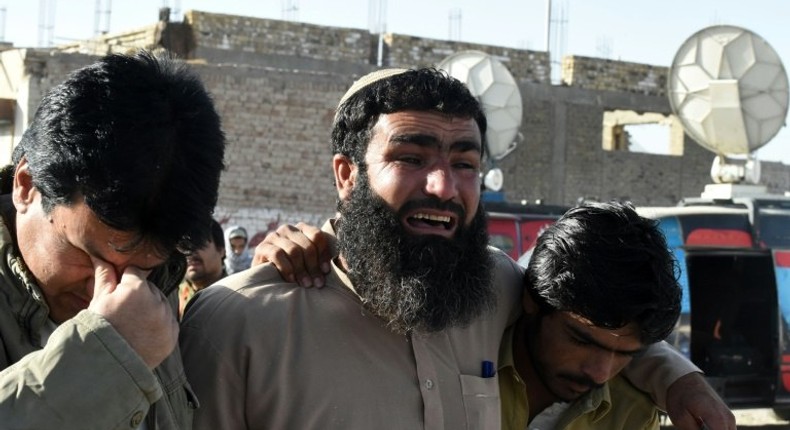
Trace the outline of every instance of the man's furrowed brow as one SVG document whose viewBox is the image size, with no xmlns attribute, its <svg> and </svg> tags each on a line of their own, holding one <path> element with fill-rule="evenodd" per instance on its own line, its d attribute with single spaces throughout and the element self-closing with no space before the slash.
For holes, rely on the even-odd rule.
<svg viewBox="0 0 790 430">
<path fill-rule="evenodd" d="M 597 341 L 588 333 L 570 324 L 566 323 L 566 327 L 578 338 L 601 349 L 609 351 L 618 354 L 632 356 L 637 355 L 644 352 L 647 347 L 643 345 L 641 348 L 625 350 L 619 349 L 614 349 Z"/>
<path fill-rule="evenodd" d="M 481 151 L 481 143 L 477 141 L 473 140 L 459 140 L 461 141 L 454 142 L 451 146 L 451 151 L 456 152 L 465 152 L 472 151 L 480 153 Z"/>
<path fill-rule="evenodd" d="M 87 243 L 85 246 L 85 252 L 92 257 L 97 258 L 106 262 L 110 262 L 111 261 L 107 255 L 105 255 L 103 251 L 98 248 L 92 243 Z M 111 243 L 107 243 L 114 251 L 123 254 L 127 254 L 133 251 L 140 242 L 140 240 L 134 240 L 134 246 L 129 246 L 125 248 L 121 247 L 117 247 Z M 163 265 L 164 262 L 148 266 L 134 266 L 141 270 L 148 271 L 155 269 Z"/>
<path fill-rule="evenodd" d="M 416 133 L 414 134 L 400 134 L 393 136 L 390 140 L 391 143 L 400 144 L 412 144 L 424 147 L 440 147 L 441 143 L 437 137 L 427 134 Z M 465 152 L 470 151 L 481 152 L 481 143 L 473 139 L 461 140 L 454 142 L 450 145 L 450 150 L 454 152 Z"/>
<path fill-rule="evenodd" d="M 414 144 L 420 146 L 426 147 L 433 146 L 438 147 L 440 144 L 438 139 L 434 136 L 427 134 L 417 133 L 412 134 L 398 134 L 393 136 L 390 140 L 392 143 L 401 144 Z"/>
</svg>

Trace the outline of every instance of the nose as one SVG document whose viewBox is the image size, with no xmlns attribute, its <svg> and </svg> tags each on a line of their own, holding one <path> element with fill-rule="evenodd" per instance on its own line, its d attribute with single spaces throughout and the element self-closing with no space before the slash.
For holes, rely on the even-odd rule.
<svg viewBox="0 0 790 430">
<path fill-rule="evenodd" d="M 584 364 L 582 370 L 585 375 L 597 384 L 603 384 L 609 380 L 619 371 L 617 361 L 617 357 L 615 353 L 610 351 L 600 351 L 590 354 Z"/>
<path fill-rule="evenodd" d="M 425 193 L 436 197 L 442 201 L 448 201 L 453 199 L 458 195 L 457 182 L 451 167 L 446 163 L 437 163 L 428 174 L 426 178 Z"/>
</svg>

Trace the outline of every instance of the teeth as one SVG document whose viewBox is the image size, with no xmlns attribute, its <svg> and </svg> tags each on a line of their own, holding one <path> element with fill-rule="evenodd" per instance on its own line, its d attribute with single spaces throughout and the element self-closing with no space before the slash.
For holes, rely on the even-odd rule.
<svg viewBox="0 0 790 430">
<path fill-rule="evenodd" d="M 420 213 L 415 215 L 414 214 L 414 218 L 419 219 L 425 219 L 436 222 L 449 223 L 451 219 L 449 216 L 445 216 L 433 215 Z"/>
</svg>

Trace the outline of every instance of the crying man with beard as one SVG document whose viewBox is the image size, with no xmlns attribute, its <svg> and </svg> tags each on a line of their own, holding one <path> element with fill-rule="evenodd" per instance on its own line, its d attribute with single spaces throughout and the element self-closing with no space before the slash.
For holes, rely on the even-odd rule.
<svg viewBox="0 0 790 430">
<path fill-rule="evenodd" d="M 201 404 L 195 414 L 194 429 L 474 429 L 497 430 L 501 428 L 499 389 L 495 371 L 502 334 L 520 313 L 522 269 L 505 254 L 487 246 L 486 221 L 480 203 L 480 175 L 485 145 L 486 119 L 479 103 L 463 83 L 436 69 L 380 69 L 357 80 L 340 100 L 331 133 L 332 167 L 338 199 L 338 218 L 328 220 L 321 230 L 336 240 L 338 254 L 330 260 L 323 289 L 302 288 L 293 277 L 280 275 L 275 264 L 264 264 L 231 276 L 196 294 L 182 322 L 180 340 L 187 376 Z M 677 377 L 662 379 L 653 387 L 663 395 Z M 283 244 L 292 250 L 306 245 Z"/>
</svg>

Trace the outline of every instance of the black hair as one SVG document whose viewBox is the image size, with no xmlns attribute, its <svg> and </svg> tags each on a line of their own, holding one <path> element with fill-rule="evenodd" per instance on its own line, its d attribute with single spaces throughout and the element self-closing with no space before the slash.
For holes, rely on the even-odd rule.
<svg viewBox="0 0 790 430">
<path fill-rule="evenodd" d="M 647 345 L 664 339 L 674 328 L 680 312 L 681 290 L 677 281 L 677 266 L 656 221 L 639 216 L 629 204 L 613 203 L 586 203 L 570 210 L 539 237 L 524 278 L 525 288 L 538 305 L 542 314 L 560 311 L 567 311 L 588 319 L 596 326 L 611 329 L 621 328 L 630 323 L 636 323 L 641 333 L 641 341 Z"/>
<path fill-rule="evenodd" d="M 217 221 L 212 219 L 211 224 L 211 234 L 210 238 L 217 250 L 218 249 L 225 249 L 224 233 L 222 227 Z"/>
<path fill-rule="evenodd" d="M 378 120 L 379 115 L 407 110 L 426 111 L 433 111 L 457 117 L 471 118 L 476 121 L 482 138 L 482 151 L 485 147 L 486 119 L 480 104 L 463 83 L 441 71 L 431 68 L 423 68 L 409 71 L 376 81 L 364 87 L 351 96 L 339 106 L 332 129 L 331 140 L 332 153 L 346 155 L 354 164 L 362 165 L 370 138 L 371 130 Z"/>
<path fill-rule="evenodd" d="M 225 144 L 219 118 L 211 98 L 198 77 L 185 63 L 143 51 L 132 55 L 112 54 L 74 72 L 63 82 L 44 96 L 30 125 L 12 154 L 15 166 L 23 157 L 27 160 L 34 185 L 41 194 L 44 210 L 48 213 L 57 205 L 69 205 L 82 199 L 101 221 L 114 229 L 137 233 L 138 241 L 148 241 L 166 256 L 177 248 L 188 251 L 199 248 L 208 240 L 213 209 L 216 205 Z"/>
</svg>

